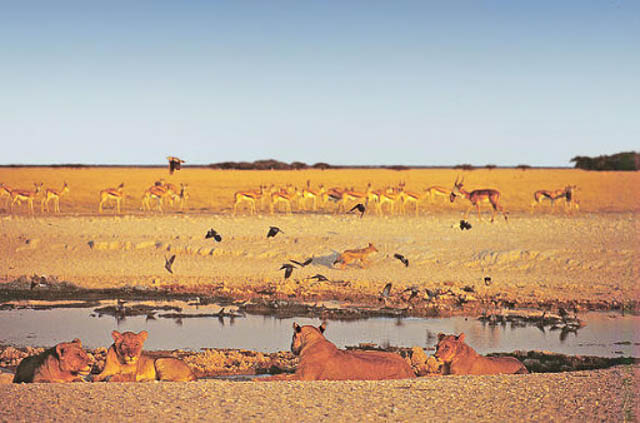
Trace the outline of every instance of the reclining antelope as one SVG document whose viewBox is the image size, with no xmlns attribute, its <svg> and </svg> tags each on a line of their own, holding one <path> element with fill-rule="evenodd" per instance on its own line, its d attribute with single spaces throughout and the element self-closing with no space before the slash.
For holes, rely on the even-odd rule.
<svg viewBox="0 0 640 423">
<path fill-rule="evenodd" d="M 55 213 L 60 213 L 60 209 L 59 204 L 61 196 L 62 197 L 70 191 L 67 182 L 64 182 L 63 188 L 61 190 L 57 190 L 52 188 L 47 188 L 41 201 L 41 213 L 48 212 L 49 210 L 49 202 L 53 201 Z"/>
<path fill-rule="evenodd" d="M 504 217 L 506 222 L 508 220 L 507 215 L 503 209 L 499 204 L 501 194 L 498 190 L 492 189 L 479 189 L 469 192 L 463 189 L 464 177 L 459 182 L 457 177 L 450 195 L 450 202 L 453 203 L 458 196 L 462 196 L 469 200 L 471 204 L 465 213 L 464 218 L 466 220 L 470 211 L 475 205 L 478 213 L 479 220 L 481 220 L 480 207 L 480 202 L 489 202 L 492 207 L 492 214 L 491 221 L 493 223 L 496 212 L 499 211 Z"/>
<path fill-rule="evenodd" d="M 33 202 L 36 197 L 40 192 L 44 183 L 34 183 L 34 191 L 19 189 L 10 189 L 11 203 L 11 210 L 13 210 L 13 207 L 16 203 L 21 204 L 22 201 L 24 201 L 29 205 L 30 212 L 33 216 L 34 213 Z"/>
</svg>

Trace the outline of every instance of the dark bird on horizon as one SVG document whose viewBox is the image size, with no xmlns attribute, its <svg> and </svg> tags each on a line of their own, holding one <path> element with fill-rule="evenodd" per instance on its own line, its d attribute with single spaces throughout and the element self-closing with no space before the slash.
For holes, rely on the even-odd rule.
<svg viewBox="0 0 640 423">
<path fill-rule="evenodd" d="M 169 258 L 165 257 L 165 268 L 169 273 L 173 274 L 172 267 L 176 257 L 175 253 L 174 255 L 173 255 Z"/>
<path fill-rule="evenodd" d="M 181 168 L 181 164 L 185 162 L 185 161 L 173 156 L 168 156 L 167 159 L 169 162 L 169 174 L 173 174 L 175 170 L 180 170 Z"/>
<path fill-rule="evenodd" d="M 361 203 L 358 203 L 350 209 L 348 213 L 350 213 L 356 211 L 360 212 L 360 218 L 362 218 L 366 210 L 365 206 Z"/>
<path fill-rule="evenodd" d="M 405 257 L 402 255 L 398 253 L 395 253 L 393 257 L 399 260 L 407 267 L 409 266 L 409 260 Z"/>
<path fill-rule="evenodd" d="M 488 276 L 484 278 L 484 282 L 486 286 L 487 286 L 491 285 L 492 281 L 490 276 L 489 278 Z"/>
<path fill-rule="evenodd" d="M 313 257 L 311 257 L 302 262 L 302 263 L 292 259 L 289 261 L 301 267 L 305 267 L 305 266 L 310 264 L 313 260 Z"/>
<path fill-rule="evenodd" d="M 385 301 L 390 298 L 389 297 L 392 285 L 392 284 L 390 281 L 389 284 L 388 282 L 380 293 L 379 301 Z"/>
<path fill-rule="evenodd" d="M 285 270 L 284 279 L 288 279 L 292 273 L 294 267 L 292 264 L 286 263 L 284 264 L 282 264 L 281 268 L 278 270 Z"/>
<path fill-rule="evenodd" d="M 274 237 L 279 233 L 284 233 L 282 230 L 277 227 L 273 226 L 270 226 L 270 228 L 267 234 L 267 238 Z"/>
<path fill-rule="evenodd" d="M 460 220 L 460 225 L 459 225 L 461 230 L 468 229 L 466 230 L 470 230 L 472 227 L 472 225 L 468 222 L 464 220 Z"/>
<path fill-rule="evenodd" d="M 222 239 L 221 235 L 214 229 L 212 227 L 207 233 L 205 236 L 205 239 L 214 238 L 215 241 L 220 242 Z"/>
<path fill-rule="evenodd" d="M 321 274 L 316 274 L 310 277 L 305 278 L 308 279 L 315 279 L 320 282 L 321 281 L 328 281 L 330 280 L 323 275 Z"/>
</svg>

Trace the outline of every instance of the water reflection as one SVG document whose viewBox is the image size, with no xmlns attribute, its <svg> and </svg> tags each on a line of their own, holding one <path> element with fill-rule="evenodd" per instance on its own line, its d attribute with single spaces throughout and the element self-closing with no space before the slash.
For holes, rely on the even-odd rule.
<svg viewBox="0 0 640 423">
<path fill-rule="evenodd" d="M 145 313 L 134 316 L 110 315 L 94 313 L 94 308 L 70 308 L 46 310 L 13 309 L 0 311 L 0 343 L 21 346 L 49 346 L 79 337 L 88 348 L 107 346 L 111 343 L 110 333 L 113 329 L 134 331 L 147 330 L 151 334 L 145 346 L 151 350 L 164 349 L 237 348 L 268 352 L 287 350 L 290 343 L 292 323 L 320 325 L 321 319 L 303 318 L 278 319 L 273 317 L 249 315 L 243 317 L 230 310 L 217 315 L 222 308 L 216 305 L 189 305 L 180 303 L 180 317 L 162 319 L 161 314 Z M 458 317 L 425 319 L 415 318 L 374 318 L 356 321 L 330 321 L 326 333 L 327 338 L 341 347 L 367 343 L 408 347 L 419 346 L 429 350 L 435 346 L 438 333 L 457 334 L 464 332 L 468 343 L 481 354 L 519 350 L 543 350 L 567 354 L 597 355 L 605 357 L 628 356 L 640 357 L 640 334 L 637 330 L 640 324 L 640 317 L 602 313 L 590 313 L 580 316 L 587 323 L 585 327 L 573 330 L 560 327 L 548 327 L 507 322 L 493 325 L 473 318 Z M 208 317 L 195 317 L 196 313 L 208 313 Z"/>
</svg>

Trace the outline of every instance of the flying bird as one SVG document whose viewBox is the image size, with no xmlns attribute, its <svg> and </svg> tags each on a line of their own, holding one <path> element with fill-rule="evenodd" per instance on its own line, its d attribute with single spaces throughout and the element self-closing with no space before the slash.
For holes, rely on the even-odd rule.
<svg viewBox="0 0 640 423">
<path fill-rule="evenodd" d="M 409 260 L 405 257 L 402 255 L 398 253 L 395 253 L 393 257 L 399 260 L 407 267 L 409 266 Z"/>
<path fill-rule="evenodd" d="M 173 156 L 168 156 L 167 159 L 169 162 L 169 170 L 170 174 L 173 174 L 174 170 L 180 170 L 181 168 L 181 164 L 185 162 L 185 161 Z"/>
<path fill-rule="evenodd" d="M 317 281 L 328 281 L 330 280 L 323 275 L 321 274 L 316 274 L 312 276 L 305 279 L 317 279 Z"/>
<path fill-rule="evenodd" d="M 285 269 L 284 279 L 288 279 L 292 273 L 294 267 L 292 264 L 286 263 L 284 264 L 283 264 L 279 270 L 281 270 Z"/>
<path fill-rule="evenodd" d="M 279 233 L 284 233 L 282 230 L 277 227 L 273 226 L 270 226 L 270 228 L 267 234 L 267 238 L 274 237 Z"/>
<path fill-rule="evenodd" d="M 464 220 L 460 220 L 460 225 L 459 225 L 461 230 L 468 229 L 466 230 L 470 230 L 472 227 L 470 223 Z"/>
<path fill-rule="evenodd" d="M 409 302 L 419 294 L 419 290 L 415 285 L 404 290 L 402 293 L 408 292 L 412 292 L 411 293 L 409 297 L 406 301 Z"/>
<path fill-rule="evenodd" d="M 169 258 L 165 257 L 165 268 L 169 273 L 173 274 L 172 267 L 176 257 L 175 253 L 174 255 L 173 255 Z"/>
<path fill-rule="evenodd" d="M 488 276 L 484 278 L 484 282 L 486 286 L 487 286 L 491 285 L 492 281 L 490 276 L 489 278 Z"/>
<path fill-rule="evenodd" d="M 220 242 L 222 239 L 221 235 L 215 230 L 212 227 L 207 233 L 205 236 L 205 239 L 214 238 L 215 241 Z"/>
<path fill-rule="evenodd" d="M 304 267 L 309 264 L 313 261 L 313 257 L 311 257 L 302 262 L 302 263 L 295 260 L 290 259 L 290 263 L 291 262 L 301 267 Z"/>
<path fill-rule="evenodd" d="M 348 213 L 350 213 L 356 211 L 360 212 L 360 218 L 362 218 L 364 214 L 366 209 L 364 205 L 362 203 L 358 203 L 350 209 Z"/>
<path fill-rule="evenodd" d="M 388 282 L 380 293 L 379 301 L 386 301 L 389 297 L 392 284 L 390 281 L 389 284 Z"/>
</svg>

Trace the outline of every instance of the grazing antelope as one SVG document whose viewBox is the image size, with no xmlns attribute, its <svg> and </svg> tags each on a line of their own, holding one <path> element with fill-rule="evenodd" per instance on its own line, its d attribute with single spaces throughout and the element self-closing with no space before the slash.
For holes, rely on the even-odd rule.
<svg viewBox="0 0 640 423">
<path fill-rule="evenodd" d="M 440 197 L 444 199 L 445 203 L 450 196 L 451 192 L 452 191 L 444 187 L 435 185 L 425 189 L 426 197 L 428 197 L 431 203 L 433 204 L 436 197 Z"/>
<path fill-rule="evenodd" d="M 6 185 L 2 183 L 0 183 L 0 198 L 5 197 L 6 195 L 7 198 L 5 202 L 5 209 L 9 204 L 11 200 L 11 193 L 12 189 Z"/>
<path fill-rule="evenodd" d="M 256 201 L 263 198 L 264 194 L 263 186 L 261 185 L 258 191 L 254 190 L 238 191 L 234 193 L 234 208 L 233 215 L 235 216 L 237 212 L 238 205 L 239 205 L 245 202 L 249 204 L 250 214 L 256 214 Z"/>
<path fill-rule="evenodd" d="M 103 204 L 110 200 L 114 200 L 116 204 L 116 211 L 119 215 L 120 211 L 120 204 L 124 199 L 124 190 L 123 192 L 124 183 L 122 183 L 116 188 L 107 188 L 100 191 L 99 213 L 103 213 Z"/>
<path fill-rule="evenodd" d="M 534 200 L 531 204 L 532 212 L 534 207 L 541 204 L 544 199 L 548 199 L 552 208 L 553 208 L 555 201 L 560 198 L 564 198 L 565 190 L 561 189 L 557 189 L 552 191 L 548 190 L 539 190 L 534 193 Z"/>
<path fill-rule="evenodd" d="M 170 196 L 168 187 L 162 184 L 155 184 L 145 190 L 142 199 L 142 210 L 151 210 L 150 202 L 152 199 L 157 201 L 157 205 L 158 211 L 163 212 L 162 207 L 163 199 L 168 196 Z"/>
<path fill-rule="evenodd" d="M 44 193 L 41 203 L 41 213 L 44 213 L 45 209 L 48 213 L 49 209 L 48 205 L 51 200 L 54 204 L 54 213 L 60 213 L 60 208 L 59 206 L 60 198 L 66 194 L 70 191 L 67 182 L 64 182 L 63 188 L 59 191 L 55 189 L 51 188 L 47 188 Z"/>
<path fill-rule="evenodd" d="M 292 211 L 291 204 L 299 198 L 301 194 L 296 187 L 293 190 L 293 192 L 283 189 L 271 193 L 270 212 L 272 215 L 276 206 L 282 202 L 285 206 L 285 212 L 291 215 Z"/>
<path fill-rule="evenodd" d="M 450 200 L 453 204 L 457 196 L 462 196 L 466 198 L 472 203 L 465 213 L 464 218 L 466 220 L 470 210 L 475 206 L 478 213 L 479 220 L 481 220 L 480 207 L 480 202 L 489 202 L 493 208 L 491 220 L 493 223 L 496 211 L 500 211 L 507 221 L 507 215 L 499 204 L 500 196 L 500 191 L 493 189 L 479 189 L 469 192 L 463 189 L 464 178 L 458 182 L 458 177 L 454 183 L 454 187 L 450 195 Z"/>
<path fill-rule="evenodd" d="M 368 202 L 369 197 L 372 193 L 371 183 L 369 181 L 367 188 L 365 192 L 361 192 L 353 190 L 346 190 L 342 192 L 341 200 L 338 204 L 337 212 L 341 211 L 347 211 L 347 205 L 350 203 L 356 202 L 360 203 L 364 202 Z"/>
<path fill-rule="evenodd" d="M 11 208 L 12 210 L 15 203 L 21 204 L 22 201 L 26 201 L 29 206 L 30 212 L 33 216 L 34 213 L 33 202 L 36 197 L 41 190 L 43 183 L 34 183 L 34 187 L 35 187 L 33 191 L 17 189 L 11 189 L 10 193 L 12 201 L 11 204 Z"/>
</svg>

